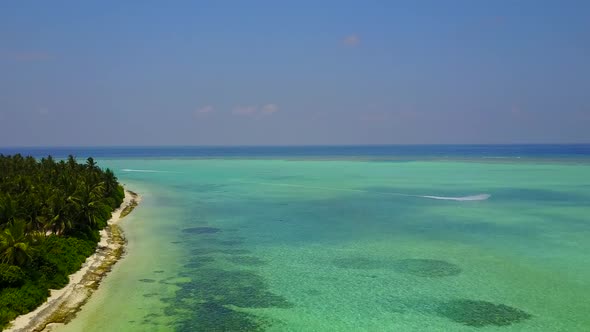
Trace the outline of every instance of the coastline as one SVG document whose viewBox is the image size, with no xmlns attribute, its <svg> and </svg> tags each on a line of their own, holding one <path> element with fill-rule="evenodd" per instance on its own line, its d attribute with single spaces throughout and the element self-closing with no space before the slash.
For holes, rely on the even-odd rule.
<svg viewBox="0 0 590 332">
<path fill-rule="evenodd" d="M 126 242 L 121 229 L 118 223 L 132 211 L 141 201 L 141 196 L 125 188 L 125 197 L 121 206 L 112 213 L 112 217 L 108 221 L 107 227 L 100 231 L 101 239 L 94 254 L 88 257 L 81 269 L 69 276 L 69 283 L 60 290 L 51 290 L 51 294 L 44 303 L 29 313 L 19 316 L 9 323 L 5 331 L 10 332 L 41 331 L 51 331 L 56 325 L 69 323 L 98 287 L 101 281 L 112 268 L 112 267 L 122 256 Z"/>
</svg>

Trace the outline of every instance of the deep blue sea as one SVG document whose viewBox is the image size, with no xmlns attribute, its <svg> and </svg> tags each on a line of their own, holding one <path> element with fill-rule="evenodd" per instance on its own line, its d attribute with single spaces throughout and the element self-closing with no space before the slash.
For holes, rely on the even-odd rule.
<svg viewBox="0 0 590 332">
<path fill-rule="evenodd" d="M 590 144 L 528 144 L 524 145 L 369 145 L 347 146 L 220 146 L 170 146 L 148 147 L 0 147 L 0 153 L 8 155 L 18 153 L 40 157 L 51 155 L 57 158 L 64 158 L 71 154 L 80 158 L 91 156 L 95 158 L 231 158 L 327 158 L 350 159 L 392 159 L 396 160 L 445 159 L 475 159 L 482 158 L 497 159 L 508 158 L 512 159 L 525 158 L 553 159 L 572 158 L 590 158 Z"/>
</svg>

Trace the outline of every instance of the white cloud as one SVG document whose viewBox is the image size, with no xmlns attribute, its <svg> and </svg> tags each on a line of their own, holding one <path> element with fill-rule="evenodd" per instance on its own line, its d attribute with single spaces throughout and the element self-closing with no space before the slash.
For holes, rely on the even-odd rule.
<svg viewBox="0 0 590 332">
<path fill-rule="evenodd" d="M 267 104 L 263 106 L 262 105 L 261 111 L 262 113 L 267 114 L 272 114 L 278 111 L 279 109 L 277 105 L 275 104 Z"/>
<path fill-rule="evenodd" d="M 361 41 L 360 36 L 359 36 L 356 34 L 352 34 L 348 36 L 347 36 L 343 39 L 343 43 L 347 46 L 354 47 L 359 45 Z"/>
</svg>

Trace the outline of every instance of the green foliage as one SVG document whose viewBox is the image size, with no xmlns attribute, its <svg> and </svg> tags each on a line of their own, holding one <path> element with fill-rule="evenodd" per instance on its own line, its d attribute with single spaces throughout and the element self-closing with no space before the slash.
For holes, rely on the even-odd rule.
<svg viewBox="0 0 590 332">
<path fill-rule="evenodd" d="M 8 287 L 13 287 L 20 286 L 24 283 L 25 279 L 25 275 L 23 271 L 17 266 L 6 264 L 0 264 L 0 288 L 2 289 Z"/>
<path fill-rule="evenodd" d="M 0 315 L 1 323 L 0 327 L 2 327 L 17 316 L 28 312 L 36 308 L 39 304 L 43 303 L 49 294 L 49 289 L 48 289 L 42 285 L 39 285 L 29 282 L 18 288 L 2 288 L 0 291 Z"/>
<path fill-rule="evenodd" d="M 35 258 L 34 267 L 30 273 L 40 282 L 45 284 L 50 288 L 60 288 L 66 285 L 68 281 L 68 276 L 79 269 L 89 255 L 90 256 L 94 251 L 96 246 L 96 242 L 89 240 L 84 240 L 73 237 L 66 237 L 50 235 L 43 243 L 40 247 Z"/>
<path fill-rule="evenodd" d="M 49 294 L 49 290 L 41 285 L 37 285 L 32 283 L 27 283 L 19 288 L 5 288 L 0 293 L 0 303 L 6 304 L 6 308 L 14 310 L 20 314 L 25 313 L 34 309 L 47 298 Z"/>
<path fill-rule="evenodd" d="M 31 258 L 32 247 L 36 244 L 37 235 L 33 232 L 26 232 L 26 223 L 22 220 L 16 219 L 6 225 L 0 234 L 0 258 L 3 263 L 14 264 L 22 266 L 29 262 Z"/>
<path fill-rule="evenodd" d="M 49 288 L 60 288 L 67 284 L 69 275 L 79 269 L 84 262 L 94 251 L 99 240 L 99 230 L 106 226 L 113 210 L 123 202 L 124 192 L 111 169 L 101 170 L 92 158 L 88 158 L 85 164 L 79 164 L 73 156 L 64 161 L 57 162 L 50 156 L 37 161 L 34 157 L 24 157 L 18 154 L 13 156 L 0 155 L 0 262 L 0 329 L 18 315 L 28 312 L 43 302 L 49 294 Z"/>
<path fill-rule="evenodd" d="M 49 157 L 38 161 L 31 157 L 24 157 L 18 154 L 13 156 L 0 155 L 0 229 L 4 229 L 16 220 L 23 220 L 27 226 L 26 232 L 37 231 L 43 233 L 48 231 L 54 234 L 65 234 L 90 229 L 99 229 L 105 226 L 112 210 L 122 203 L 124 196 L 124 192 L 113 172 L 108 169 L 102 171 L 90 157 L 85 164 L 78 164 L 74 157 L 70 156 L 67 161 L 56 162 L 53 158 Z"/>
<path fill-rule="evenodd" d="M 112 194 L 111 198 L 113 199 L 113 203 L 112 207 L 115 208 L 119 206 L 123 203 L 125 195 L 125 191 L 123 187 L 120 185 L 118 185 L 116 189 Z"/>
</svg>

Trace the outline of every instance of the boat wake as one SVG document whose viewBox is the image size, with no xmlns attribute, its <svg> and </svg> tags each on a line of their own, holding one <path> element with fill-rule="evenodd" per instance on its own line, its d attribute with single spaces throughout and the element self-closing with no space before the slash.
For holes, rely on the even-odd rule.
<svg viewBox="0 0 590 332">
<path fill-rule="evenodd" d="M 249 182 L 237 181 L 245 184 L 253 184 L 273 186 L 298 187 L 301 188 L 323 190 L 339 191 L 356 192 L 360 192 L 374 194 L 378 194 L 399 196 L 421 198 L 440 200 L 455 201 L 481 201 L 489 199 L 492 195 L 484 193 L 473 195 L 456 197 L 448 196 L 420 195 L 391 192 L 372 191 L 359 189 L 340 188 L 326 187 L 319 187 L 303 185 L 280 183 L 256 182 Z"/>
<path fill-rule="evenodd" d="M 492 196 L 489 194 L 479 194 L 475 195 L 460 197 L 454 197 L 436 196 L 420 195 L 416 197 L 419 197 L 433 199 L 439 200 L 443 200 L 464 201 L 480 201 L 489 199 Z"/>
</svg>

